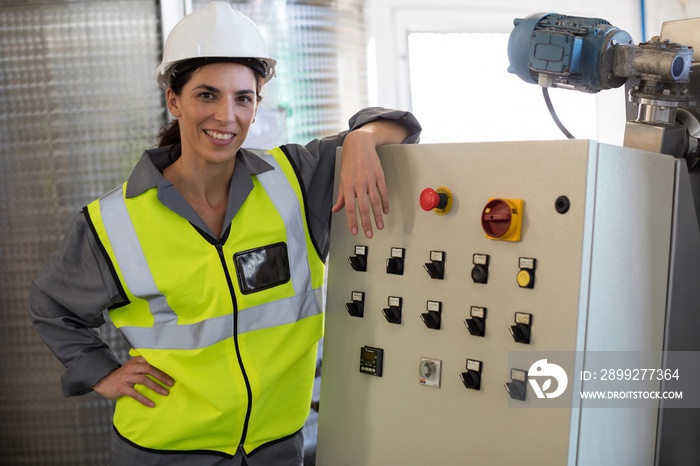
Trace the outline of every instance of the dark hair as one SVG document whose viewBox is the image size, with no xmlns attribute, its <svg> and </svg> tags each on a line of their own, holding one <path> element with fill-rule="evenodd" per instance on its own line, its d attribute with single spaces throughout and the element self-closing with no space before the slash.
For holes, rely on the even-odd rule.
<svg viewBox="0 0 700 466">
<path fill-rule="evenodd" d="M 181 143 L 179 121 L 176 119 L 161 128 L 158 134 L 158 147 L 162 147 Z M 182 72 L 173 74 L 170 79 L 170 87 L 176 95 L 180 95 L 184 87 L 189 81 L 195 71 L 202 66 L 189 68 Z M 251 67 L 257 80 L 256 90 L 258 104 L 262 99 L 261 93 L 264 77 L 258 71 Z"/>
<path fill-rule="evenodd" d="M 173 120 L 165 126 L 161 127 L 158 136 L 158 147 L 162 147 L 181 143 L 180 135 L 179 120 Z"/>
</svg>

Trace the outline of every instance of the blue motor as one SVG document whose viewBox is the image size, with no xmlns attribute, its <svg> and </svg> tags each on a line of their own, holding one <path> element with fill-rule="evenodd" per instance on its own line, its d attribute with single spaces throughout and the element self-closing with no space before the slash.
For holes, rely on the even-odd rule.
<svg viewBox="0 0 700 466">
<path fill-rule="evenodd" d="M 592 93 L 607 89 L 620 87 L 627 81 L 627 77 L 618 76 L 613 72 L 614 58 L 613 47 L 620 44 L 633 44 L 630 35 L 602 19 L 569 16 L 552 13 L 538 13 L 523 19 L 515 19 L 508 45 L 509 72 L 517 75 L 526 82 L 537 84 L 543 87 L 560 87 Z"/>
</svg>

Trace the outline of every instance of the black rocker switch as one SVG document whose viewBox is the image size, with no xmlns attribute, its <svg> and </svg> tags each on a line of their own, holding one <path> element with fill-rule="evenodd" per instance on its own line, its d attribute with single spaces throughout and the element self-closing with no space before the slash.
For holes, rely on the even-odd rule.
<svg viewBox="0 0 700 466">
<path fill-rule="evenodd" d="M 388 307 L 383 309 L 382 313 L 387 321 L 392 324 L 400 324 L 402 315 L 402 299 L 399 297 L 389 297 L 388 302 Z"/>
<path fill-rule="evenodd" d="M 420 316 L 425 325 L 430 329 L 440 329 L 441 319 L 441 302 L 435 301 L 427 301 L 427 312 L 421 314 Z"/>
<path fill-rule="evenodd" d="M 364 292 L 353 291 L 351 296 L 352 302 L 345 304 L 346 309 L 351 316 L 356 317 L 362 318 L 364 311 Z"/>
<path fill-rule="evenodd" d="M 386 268 L 386 272 L 389 274 L 399 275 L 403 275 L 404 269 L 404 262 L 405 248 L 397 248 L 391 247 L 391 256 L 387 259 Z"/>
<path fill-rule="evenodd" d="M 511 369 L 511 375 L 510 373 L 511 381 L 504 384 L 504 385 L 511 399 L 521 401 L 525 401 L 526 397 L 526 393 L 527 371 L 522 370 L 518 369 Z"/>
<path fill-rule="evenodd" d="M 532 315 L 527 313 L 515 312 L 515 325 L 510 326 L 509 329 L 512 336 L 517 343 L 530 344 L 531 333 Z"/>
<path fill-rule="evenodd" d="M 471 335 L 475 336 L 484 337 L 485 333 L 486 308 L 482 307 L 472 306 L 470 310 L 470 318 L 466 319 L 464 322 L 467 328 Z"/>
<path fill-rule="evenodd" d="M 442 251 L 430 251 L 430 262 L 424 264 L 424 268 L 432 279 L 437 279 L 441 280 L 444 279 L 445 262 L 445 253 Z"/>
<path fill-rule="evenodd" d="M 467 372 L 461 372 L 460 377 L 465 387 L 469 389 L 480 390 L 481 379 L 482 363 L 483 362 L 475 360 L 467 359 Z"/>
<path fill-rule="evenodd" d="M 367 269 L 367 255 L 368 251 L 367 246 L 356 245 L 354 249 L 355 255 L 349 257 L 348 259 L 351 266 L 355 271 L 361 272 L 365 272 Z"/>
</svg>

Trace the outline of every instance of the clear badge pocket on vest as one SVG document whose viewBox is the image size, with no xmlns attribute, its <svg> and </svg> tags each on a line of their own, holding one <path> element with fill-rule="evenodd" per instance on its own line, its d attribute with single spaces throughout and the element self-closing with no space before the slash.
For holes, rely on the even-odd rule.
<svg viewBox="0 0 700 466">
<path fill-rule="evenodd" d="M 239 285 L 242 293 L 247 294 L 259 291 L 280 285 L 289 281 L 290 277 L 290 269 L 286 242 L 282 242 L 236 253 L 234 257 Z"/>
</svg>

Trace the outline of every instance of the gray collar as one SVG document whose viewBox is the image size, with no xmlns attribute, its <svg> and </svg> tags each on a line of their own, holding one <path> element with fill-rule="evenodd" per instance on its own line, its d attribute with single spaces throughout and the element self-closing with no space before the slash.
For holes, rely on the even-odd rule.
<svg viewBox="0 0 700 466">
<path fill-rule="evenodd" d="M 178 159 L 181 154 L 181 145 L 173 145 L 145 151 L 136 165 L 128 180 L 126 198 L 136 197 L 149 189 L 169 183 L 162 175 L 162 171 Z M 235 171 L 244 170 L 249 175 L 256 175 L 274 168 L 255 154 L 245 149 L 240 149 L 236 156 Z"/>
<path fill-rule="evenodd" d="M 211 236 L 215 236 L 184 198 L 162 174 L 163 170 L 180 157 L 180 146 L 176 145 L 145 151 L 128 180 L 126 192 L 126 198 L 135 197 L 152 188 L 157 188 L 157 197 L 162 204 Z M 253 188 L 252 176 L 275 168 L 249 150 L 240 149 L 236 156 L 236 161 L 228 198 L 228 204 L 225 216 L 223 233 L 227 230 L 232 220 Z"/>
</svg>

